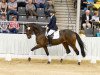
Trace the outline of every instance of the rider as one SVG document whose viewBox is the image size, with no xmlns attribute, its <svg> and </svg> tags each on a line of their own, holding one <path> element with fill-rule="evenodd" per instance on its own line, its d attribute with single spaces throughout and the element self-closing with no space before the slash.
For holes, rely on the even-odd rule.
<svg viewBox="0 0 100 75">
<path fill-rule="evenodd" d="M 47 25 L 48 27 L 48 33 L 47 34 L 49 45 L 51 45 L 52 37 L 51 39 L 51 34 L 52 34 L 56 31 L 57 31 L 58 28 L 56 24 L 56 20 L 55 13 L 57 12 L 53 11 L 50 11 L 50 14 L 51 18 L 49 24 Z"/>
</svg>

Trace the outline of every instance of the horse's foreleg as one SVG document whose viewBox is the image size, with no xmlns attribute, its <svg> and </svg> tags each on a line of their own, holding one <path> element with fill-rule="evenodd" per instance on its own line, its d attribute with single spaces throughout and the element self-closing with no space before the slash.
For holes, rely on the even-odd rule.
<svg viewBox="0 0 100 75">
<path fill-rule="evenodd" d="M 29 53 L 29 57 L 28 60 L 31 61 L 31 56 L 33 51 L 39 48 L 41 48 L 41 46 L 39 45 L 35 45 L 37 46 L 33 47 Z"/>
<path fill-rule="evenodd" d="M 47 56 L 48 56 L 48 64 L 52 63 L 51 62 L 51 58 L 48 51 L 48 49 L 45 45 L 45 47 L 43 47 L 45 51 Z"/>
<path fill-rule="evenodd" d="M 37 45 L 30 50 L 33 51 L 39 48 L 41 48 L 41 46 L 39 45 Z"/>
</svg>

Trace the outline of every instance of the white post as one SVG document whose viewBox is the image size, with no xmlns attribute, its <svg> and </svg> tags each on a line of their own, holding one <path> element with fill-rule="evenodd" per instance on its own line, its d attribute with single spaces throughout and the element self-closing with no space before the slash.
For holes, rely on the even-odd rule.
<svg viewBox="0 0 100 75">
<path fill-rule="evenodd" d="M 81 1 L 82 0 L 77 0 L 77 10 L 76 23 L 76 32 L 79 33 L 80 20 L 80 7 L 81 3 L 80 5 Z"/>
<path fill-rule="evenodd" d="M 11 61 L 12 59 L 10 52 L 9 54 L 6 54 L 5 59 L 7 61 Z"/>
</svg>

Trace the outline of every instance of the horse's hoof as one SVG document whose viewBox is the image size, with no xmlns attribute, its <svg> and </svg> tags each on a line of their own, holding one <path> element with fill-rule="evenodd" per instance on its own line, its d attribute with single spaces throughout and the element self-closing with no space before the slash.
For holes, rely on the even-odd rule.
<svg viewBox="0 0 100 75">
<path fill-rule="evenodd" d="M 28 59 L 29 63 L 31 60 L 30 56 Z"/>
<path fill-rule="evenodd" d="M 78 62 L 78 65 L 80 65 L 80 62 Z"/>
<path fill-rule="evenodd" d="M 48 64 L 52 63 L 48 61 L 47 64 Z"/>
<path fill-rule="evenodd" d="M 63 59 L 61 59 L 60 61 L 62 64 L 63 60 Z"/>
<path fill-rule="evenodd" d="M 33 51 L 33 49 L 30 50 Z"/>
</svg>

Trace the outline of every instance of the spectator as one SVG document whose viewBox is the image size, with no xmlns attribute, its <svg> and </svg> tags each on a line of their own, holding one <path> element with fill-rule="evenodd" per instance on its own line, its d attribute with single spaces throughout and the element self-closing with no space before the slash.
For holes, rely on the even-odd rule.
<svg viewBox="0 0 100 75">
<path fill-rule="evenodd" d="M 32 4 L 32 0 L 28 0 L 28 4 L 26 6 L 26 14 L 27 18 L 30 16 L 38 16 L 36 12 L 35 11 L 36 9 L 34 4 Z"/>
<path fill-rule="evenodd" d="M 95 11 L 94 14 L 94 16 L 92 16 L 92 20 L 96 22 L 99 22 L 98 11 Z"/>
<path fill-rule="evenodd" d="M 81 8 L 82 10 L 86 10 L 87 8 L 87 2 L 88 4 L 87 0 L 81 0 Z"/>
<path fill-rule="evenodd" d="M 52 2 L 53 1 L 48 1 L 48 5 L 47 3 L 45 10 L 45 14 L 46 16 L 50 16 L 50 11 L 54 11 L 54 6 Z"/>
<path fill-rule="evenodd" d="M 7 8 L 7 4 L 6 0 L 2 0 L 2 2 L 0 2 L 0 14 L 4 14 L 2 13 L 6 14 Z"/>
<path fill-rule="evenodd" d="M 85 14 L 82 15 L 82 20 L 81 29 L 88 27 L 89 29 L 91 26 L 91 21 L 90 21 L 92 18 L 91 14 L 90 16 L 90 12 L 91 11 L 87 10 L 86 9 Z"/>
<path fill-rule="evenodd" d="M 45 8 L 45 0 L 35 0 L 36 9 L 39 8 Z"/>
<path fill-rule="evenodd" d="M 7 15 L 3 14 L 1 16 L 1 20 L 0 21 L 3 21 L 2 22 L 0 22 L 0 26 L 2 34 L 3 33 L 8 33 L 8 29 L 7 29 L 9 24 L 7 22 L 3 22 L 5 21 L 7 21 L 6 16 Z"/>
<path fill-rule="evenodd" d="M 8 2 L 8 7 L 7 18 L 9 21 L 9 15 L 11 15 L 12 14 L 17 16 L 17 20 L 18 20 L 18 16 L 17 7 L 17 2 L 14 0 L 10 0 L 10 2 Z"/>
<path fill-rule="evenodd" d="M 99 23 L 100 19 L 98 15 L 98 11 L 95 11 L 93 16 L 92 17 L 93 28 L 97 28 L 98 32 L 100 28 L 100 21 Z"/>
<path fill-rule="evenodd" d="M 9 31 L 12 33 L 17 33 L 20 27 L 18 21 L 17 23 L 17 19 L 15 15 L 13 18 L 12 16 L 12 20 L 9 25 Z"/>
</svg>

